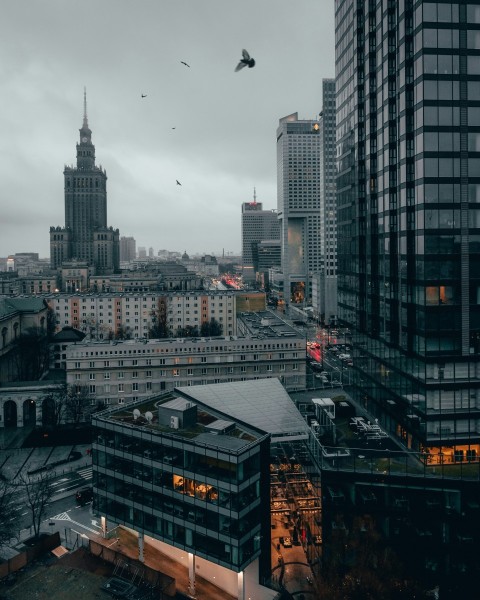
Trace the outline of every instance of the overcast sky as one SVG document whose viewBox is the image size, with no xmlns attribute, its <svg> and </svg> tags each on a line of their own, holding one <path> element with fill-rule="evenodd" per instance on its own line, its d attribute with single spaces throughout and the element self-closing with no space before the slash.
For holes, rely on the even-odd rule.
<svg viewBox="0 0 480 600">
<path fill-rule="evenodd" d="M 49 257 L 49 226 L 64 225 L 63 166 L 74 164 L 83 114 L 83 88 L 87 88 L 88 118 L 96 153 L 96 163 L 107 170 L 108 225 L 119 228 L 121 236 L 134 236 L 139 246 L 198 253 L 240 253 L 241 202 L 252 201 L 254 185 L 265 209 L 276 208 L 276 151 L 275 134 L 279 118 L 296 111 L 300 118 L 315 118 L 321 110 L 321 78 L 334 77 L 334 0 L 73 0 L 14 0 L 3 4 L 0 25 L 0 82 L 1 90 L 0 131 L 0 257 L 17 252 L 39 252 L 42 257 Z M 256 61 L 256 67 L 233 72 L 244 47 Z"/>
</svg>

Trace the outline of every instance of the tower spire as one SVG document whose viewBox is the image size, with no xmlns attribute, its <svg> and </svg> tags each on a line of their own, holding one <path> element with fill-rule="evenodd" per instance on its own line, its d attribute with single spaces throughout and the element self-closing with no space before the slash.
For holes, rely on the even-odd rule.
<svg viewBox="0 0 480 600">
<path fill-rule="evenodd" d="M 83 127 L 88 127 L 87 108 L 86 89 L 86 87 L 84 87 L 84 108 L 83 123 Z"/>
<path fill-rule="evenodd" d="M 254 186 L 253 202 L 255 205 L 256 203 L 256 189 Z"/>
</svg>

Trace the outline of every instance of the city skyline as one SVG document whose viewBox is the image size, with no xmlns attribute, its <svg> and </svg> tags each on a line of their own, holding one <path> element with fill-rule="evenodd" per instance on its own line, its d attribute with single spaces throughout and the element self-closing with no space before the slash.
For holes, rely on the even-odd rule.
<svg viewBox="0 0 480 600">
<path fill-rule="evenodd" d="M 321 6 L 312 0 L 297 5 L 293 17 L 289 2 L 243 3 L 239 9 L 214 0 L 201 5 L 188 1 L 165 6 L 146 1 L 139 10 L 129 3 L 105 0 L 99 5 L 86 1 L 78 36 L 72 35 L 73 3 L 57 11 L 58 3 L 48 0 L 40 6 L 31 5 L 26 16 L 21 5 L 9 5 L 2 31 L 4 109 L 1 114 L 3 205 L 0 257 L 27 251 L 38 252 L 42 258 L 49 255 L 48 228 L 61 222 L 64 211 L 63 168 L 75 163 L 75 149 L 83 111 L 83 88 L 87 88 L 89 124 L 93 132 L 97 161 L 108 173 L 108 221 L 119 228 L 121 236 L 134 236 L 138 245 L 196 253 L 235 254 L 241 252 L 240 215 L 242 203 L 252 200 L 254 186 L 264 207 L 274 209 L 277 205 L 275 131 L 279 118 L 297 110 L 301 118 L 316 118 L 322 107 L 321 80 L 334 74 L 333 5 Z M 256 68 L 233 72 L 245 46 L 256 60 Z M 320 68 L 316 56 L 325 57 Z M 25 35 L 15 37 L 20 27 Z M 292 20 L 303 25 L 292 28 Z"/>
</svg>

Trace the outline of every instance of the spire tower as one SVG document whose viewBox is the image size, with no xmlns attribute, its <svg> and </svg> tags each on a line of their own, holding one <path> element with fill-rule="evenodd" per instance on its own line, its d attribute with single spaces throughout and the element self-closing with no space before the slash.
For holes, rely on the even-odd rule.
<svg viewBox="0 0 480 600">
<path fill-rule="evenodd" d="M 84 128 L 88 128 L 87 108 L 86 88 L 85 86 L 84 89 L 84 109 L 83 122 L 83 126 Z"/>
</svg>

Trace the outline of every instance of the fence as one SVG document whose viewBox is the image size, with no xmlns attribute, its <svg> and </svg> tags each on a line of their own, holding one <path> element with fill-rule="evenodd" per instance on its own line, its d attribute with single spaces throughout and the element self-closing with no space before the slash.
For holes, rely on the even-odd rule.
<svg viewBox="0 0 480 600">
<path fill-rule="evenodd" d="M 60 545 L 60 534 L 57 532 L 42 538 L 33 546 L 26 549 L 0 565 L 0 579 L 1 579 L 21 569 L 44 553 L 57 547 Z"/>
</svg>

